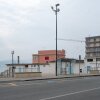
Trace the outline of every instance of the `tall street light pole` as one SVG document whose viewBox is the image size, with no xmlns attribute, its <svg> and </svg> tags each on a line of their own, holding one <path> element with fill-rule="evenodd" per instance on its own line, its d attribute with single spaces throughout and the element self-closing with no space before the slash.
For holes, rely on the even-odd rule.
<svg viewBox="0 0 100 100">
<path fill-rule="evenodd" d="M 57 75 L 57 15 L 60 10 L 60 9 L 57 7 L 61 5 L 59 4 L 54 5 L 56 6 L 56 8 L 55 10 L 53 6 L 50 8 L 55 12 L 56 18 L 56 77 Z"/>
<path fill-rule="evenodd" d="M 12 77 L 14 77 L 14 71 L 13 60 L 14 51 L 11 51 L 12 57 Z"/>
<path fill-rule="evenodd" d="M 80 71 L 81 69 L 80 68 L 81 56 L 80 54 L 79 56 L 79 74 L 80 76 Z"/>
</svg>

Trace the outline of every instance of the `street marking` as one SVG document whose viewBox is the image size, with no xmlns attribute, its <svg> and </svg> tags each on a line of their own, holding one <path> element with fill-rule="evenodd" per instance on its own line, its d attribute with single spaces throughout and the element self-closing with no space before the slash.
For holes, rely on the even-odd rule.
<svg viewBox="0 0 100 100">
<path fill-rule="evenodd" d="M 72 95 L 77 94 L 78 94 L 91 91 L 100 89 L 100 87 L 96 88 L 86 90 L 75 92 L 70 93 L 61 95 L 56 96 L 47 98 L 41 99 L 39 100 L 49 100 L 57 98 L 59 98 Z"/>
<path fill-rule="evenodd" d="M 12 86 L 18 86 L 16 84 L 12 83 L 7 83 Z"/>
<path fill-rule="evenodd" d="M 36 85 L 41 85 L 41 83 L 34 83 L 30 84 L 19 84 L 18 86 L 24 87 L 25 86 Z"/>
<path fill-rule="evenodd" d="M 46 81 L 49 83 L 55 83 L 57 81 L 49 80 L 51 81 Z"/>
<path fill-rule="evenodd" d="M 0 84 L 0 87 L 11 87 L 14 86 L 12 87 L 17 86 L 16 84 L 12 83 L 2 83 L 4 84 Z"/>
</svg>

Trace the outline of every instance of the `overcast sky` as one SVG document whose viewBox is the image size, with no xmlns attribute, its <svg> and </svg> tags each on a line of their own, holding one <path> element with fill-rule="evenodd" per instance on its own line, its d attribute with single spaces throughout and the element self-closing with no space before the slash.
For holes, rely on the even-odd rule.
<svg viewBox="0 0 100 100">
<path fill-rule="evenodd" d="M 21 60 L 32 60 L 32 54 L 38 52 L 38 50 L 42 50 L 55 49 L 55 13 L 51 10 L 51 6 L 55 6 L 56 3 L 60 3 L 60 11 L 58 15 L 58 38 L 70 39 L 81 40 L 85 41 L 85 37 L 92 36 L 96 36 L 100 34 L 100 0 L 0 0 L 0 51 L 0 60 L 11 60 L 11 51 L 14 50 L 15 52 L 14 57 L 15 61 L 19 55 Z M 85 43 L 66 41 L 62 41 L 58 40 L 58 49 L 65 49 L 66 51 L 66 57 L 77 58 L 80 53 L 84 59 L 85 45 Z"/>
</svg>

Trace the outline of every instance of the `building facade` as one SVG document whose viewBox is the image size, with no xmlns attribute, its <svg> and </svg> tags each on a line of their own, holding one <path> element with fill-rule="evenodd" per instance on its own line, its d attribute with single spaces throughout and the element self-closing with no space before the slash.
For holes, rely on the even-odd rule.
<svg viewBox="0 0 100 100">
<path fill-rule="evenodd" d="M 36 63 L 38 64 L 34 63 L 36 64 L 13 64 L 14 68 L 14 70 L 12 73 L 12 67 L 13 69 L 12 64 L 6 64 L 8 68 L 8 70 L 7 68 L 8 72 L 5 76 L 10 77 L 21 78 L 25 78 L 40 77 L 48 77 L 55 76 L 55 67 L 53 63 L 49 64 L 44 64 Z"/>
<path fill-rule="evenodd" d="M 100 36 L 94 36 L 92 37 L 86 37 L 86 51 L 85 49 L 86 53 L 85 58 L 85 63 L 87 67 L 87 71 L 90 70 L 98 71 L 100 68 Z"/>
<path fill-rule="evenodd" d="M 56 65 L 55 61 L 52 61 L 47 63 L 41 64 L 43 63 L 39 64 L 41 63 L 29 64 L 13 64 L 14 68 L 13 72 L 12 69 L 12 64 L 6 64 L 8 68 L 7 71 L 8 72 L 4 75 L 8 77 L 22 78 L 26 78 L 39 77 L 55 77 L 56 75 L 56 70 L 55 63 Z M 57 69 L 57 76 L 68 75 L 78 75 L 79 73 L 79 61 L 75 59 L 71 59 L 67 58 L 69 59 L 65 58 L 60 58 L 62 59 L 58 59 L 57 64 L 58 62 L 57 66 L 58 64 Z M 84 61 L 81 60 L 80 63 L 80 69 L 82 69 L 82 73 L 81 71 L 80 74 L 84 74 Z"/>
<path fill-rule="evenodd" d="M 56 50 L 41 50 L 37 52 L 39 53 L 37 54 L 33 54 L 32 57 L 32 63 L 45 63 L 56 60 Z M 57 59 L 64 58 L 65 58 L 65 50 L 57 50 Z"/>
<path fill-rule="evenodd" d="M 57 75 L 78 75 L 81 74 L 79 75 L 83 74 L 87 74 L 85 72 L 84 60 L 80 60 L 80 61 L 76 59 L 69 58 L 65 58 L 63 59 L 58 59 L 57 64 L 58 62 L 57 66 L 58 64 L 57 69 Z"/>
</svg>

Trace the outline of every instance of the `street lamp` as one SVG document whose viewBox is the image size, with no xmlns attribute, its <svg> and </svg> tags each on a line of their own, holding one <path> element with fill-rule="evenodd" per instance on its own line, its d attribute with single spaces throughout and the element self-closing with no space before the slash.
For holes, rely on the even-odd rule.
<svg viewBox="0 0 100 100">
<path fill-rule="evenodd" d="M 11 51 L 12 57 L 12 77 L 14 77 L 14 71 L 13 60 L 14 51 Z"/>
<path fill-rule="evenodd" d="M 80 70 L 81 70 L 80 67 L 81 59 L 81 55 L 79 55 L 79 56 L 79 76 L 81 71 Z"/>
<path fill-rule="evenodd" d="M 56 18 L 56 77 L 57 75 L 57 13 L 61 10 L 57 7 L 61 5 L 60 4 L 56 4 L 56 6 L 55 4 L 56 8 L 55 10 L 53 6 L 51 6 L 51 9 L 55 12 Z"/>
</svg>

